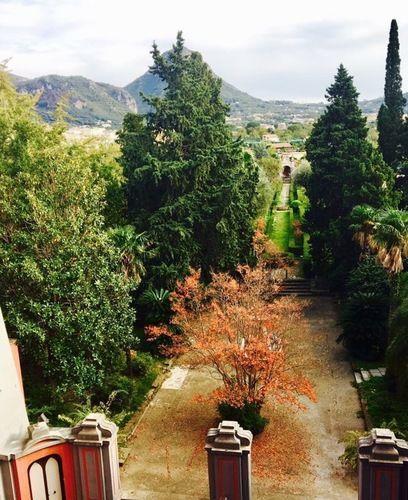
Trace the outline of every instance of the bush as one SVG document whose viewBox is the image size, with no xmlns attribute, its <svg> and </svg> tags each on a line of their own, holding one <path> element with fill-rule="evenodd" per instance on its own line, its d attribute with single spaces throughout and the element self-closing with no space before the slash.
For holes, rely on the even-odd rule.
<svg viewBox="0 0 408 500">
<path fill-rule="evenodd" d="M 156 363 L 154 358 L 148 353 L 142 352 L 137 352 L 135 356 L 132 359 L 132 370 L 134 376 L 142 377 L 146 376 L 149 372 L 154 371 Z"/>
<path fill-rule="evenodd" d="M 268 419 L 260 415 L 260 411 L 261 409 L 259 405 L 248 403 L 241 408 L 234 407 L 225 403 L 221 403 L 218 407 L 218 410 L 222 419 L 227 420 L 237 421 L 243 429 L 251 431 L 254 436 L 262 432 L 269 421 Z"/>
<path fill-rule="evenodd" d="M 27 402 L 29 421 L 34 423 L 43 412 L 54 426 L 67 425 L 73 426 L 91 412 L 102 412 L 111 420 L 119 426 L 124 426 L 134 413 L 142 404 L 158 373 L 158 362 L 148 353 L 139 352 L 132 360 L 133 376 L 124 375 L 126 367 L 123 357 L 118 361 L 117 366 L 118 372 L 107 374 L 101 385 L 93 389 L 93 393 L 82 399 L 78 398 L 75 393 L 67 394 L 62 398 L 55 394 L 51 403 L 49 403 L 49 388 L 45 385 L 35 384 L 29 387 Z"/>
<path fill-rule="evenodd" d="M 340 442 L 345 444 L 345 450 L 343 454 L 339 458 L 339 459 L 343 466 L 353 472 L 356 472 L 358 468 L 358 452 L 359 440 L 360 438 L 368 435 L 368 433 L 359 431 L 347 431 L 343 438 Z"/>
<path fill-rule="evenodd" d="M 304 159 L 303 159 L 294 174 L 294 180 L 293 178 L 294 185 L 296 188 L 300 186 L 303 187 L 308 188 L 310 180 L 311 174 L 311 167 L 308 161 Z"/>
<path fill-rule="evenodd" d="M 397 399 L 395 395 L 389 389 L 389 381 L 383 377 L 374 377 L 367 381 L 363 381 L 359 386 L 362 396 L 367 403 L 368 412 L 371 418 L 374 427 L 383 427 L 390 428 L 396 434 L 397 438 L 408 439 L 408 401 Z"/>
<path fill-rule="evenodd" d="M 408 273 L 403 273 L 400 278 L 399 292 L 395 308 L 391 317 L 390 332 L 390 336 L 391 340 L 386 353 L 387 369 L 387 373 L 393 377 L 395 383 L 395 387 L 398 395 L 401 399 L 408 399 Z"/>
<path fill-rule="evenodd" d="M 372 258 L 365 258 L 349 275 L 346 291 L 347 296 L 343 304 L 341 315 L 341 324 L 344 332 L 338 338 L 352 354 L 358 358 L 368 360 L 378 359 L 383 356 L 387 345 L 388 335 L 388 318 L 390 302 L 390 290 L 388 278 L 385 270 Z"/>
<path fill-rule="evenodd" d="M 163 289 L 148 288 L 147 290 L 143 292 L 139 300 L 139 304 L 142 308 L 143 315 L 147 323 L 154 324 L 158 324 L 166 322 L 169 320 L 171 310 L 170 303 L 170 291 Z"/>
<path fill-rule="evenodd" d="M 94 394 L 92 398 L 94 404 L 107 401 L 112 393 L 117 393 L 115 398 L 111 405 L 112 412 L 117 412 L 123 410 L 135 411 L 143 402 L 145 397 L 157 375 L 157 369 L 153 359 L 147 354 L 141 357 L 141 362 L 135 363 L 136 367 L 140 369 L 140 375 L 136 377 L 131 377 L 120 374 L 116 374 L 108 376 L 104 383 Z"/>
<path fill-rule="evenodd" d="M 273 184 L 271 183 L 262 166 L 259 166 L 259 178 L 256 195 L 257 212 L 259 216 L 265 215 L 268 211 L 273 201 L 275 193 Z"/>
<path fill-rule="evenodd" d="M 298 215 L 299 215 L 299 209 L 302 204 L 298 199 L 293 199 L 289 204 L 290 208 L 292 208 L 295 214 Z"/>
</svg>

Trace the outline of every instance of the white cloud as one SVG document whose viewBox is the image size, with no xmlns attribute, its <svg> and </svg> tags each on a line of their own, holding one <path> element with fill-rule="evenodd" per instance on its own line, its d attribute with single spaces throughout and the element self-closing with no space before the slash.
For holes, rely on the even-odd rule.
<svg viewBox="0 0 408 500">
<path fill-rule="evenodd" d="M 408 83 L 408 14 L 404 0 L 388 1 L 375 6 L 373 2 L 346 0 L 340 3 L 320 0 L 281 2 L 266 0 L 209 0 L 201 2 L 182 0 L 145 2 L 131 0 L 0 0 L 0 59 L 12 57 L 11 68 L 15 73 L 30 77 L 48 73 L 81 74 L 92 79 L 123 85 L 143 73 L 150 62 L 149 49 L 154 38 L 165 51 L 169 47 L 179 29 L 183 29 L 187 46 L 200 52 L 218 74 L 237 87 L 264 98 L 279 98 L 312 99 L 321 98 L 332 77 L 337 66 L 342 60 L 350 70 L 363 97 L 380 96 L 383 87 L 385 55 L 390 18 L 396 17 L 399 22 L 403 76 Z"/>
</svg>

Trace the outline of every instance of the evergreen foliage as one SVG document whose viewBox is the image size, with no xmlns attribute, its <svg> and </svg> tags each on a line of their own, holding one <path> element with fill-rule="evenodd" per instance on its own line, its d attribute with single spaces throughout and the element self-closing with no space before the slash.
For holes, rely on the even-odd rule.
<svg viewBox="0 0 408 500">
<path fill-rule="evenodd" d="M 351 353 L 361 359 L 379 359 L 384 353 L 387 345 L 388 333 L 388 318 L 390 299 L 390 288 L 386 271 L 379 265 L 373 257 L 365 257 L 350 274 L 347 283 L 347 298 L 344 303 L 341 318 L 343 333 L 339 338 Z"/>
<path fill-rule="evenodd" d="M 166 83 L 165 96 L 145 98 L 150 110 L 146 116 L 128 115 L 125 119 L 118 141 L 122 150 L 122 161 L 128 181 L 128 200 L 129 218 L 138 231 L 145 231 L 157 252 L 148 267 L 147 281 L 155 288 L 171 288 L 192 266 L 201 267 L 204 278 L 208 278 L 211 270 L 229 270 L 250 257 L 253 220 L 256 214 L 256 191 L 258 179 L 257 168 L 250 156 L 243 153 L 240 142 L 233 139 L 225 120 L 228 109 L 221 99 L 221 81 L 217 79 L 198 53 L 185 53 L 183 37 L 180 32 L 172 51 L 164 55 L 153 45 L 153 65 L 149 70 Z"/>
<path fill-rule="evenodd" d="M 392 203 L 393 172 L 384 162 L 379 154 L 367 140 L 367 126 L 357 102 L 358 94 L 351 77 L 343 65 L 340 65 L 333 84 L 328 88 L 326 97 L 329 103 L 325 112 L 316 123 L 306 145 L 307 157 L 313 169 L 308 180 L 308 196 L 310 200 L 310 208 L 307 213 L 307 228 L 310 233 L 311 252 L 314 262 L 320 273 L 328 275 L 334 284 L 342 284 L 348 272 L 357 263 L 358 251 L 352 243 L 349 217 L 354 205 L 368 203 L 375 207 L 379 207 Z"/>
<path fill-rule="evenodd" d="M 386 72 L 384 92 L 384 103 L 379 110 L 378 117 L 379 147 L 384 159 L 389 165 L 393 165 L 399 159 L 400 153 L 401 136 L 403 121 L 404 108 L 406 101 L 402 92 L 402 80 L 400 72 L 400 65 L 398 27 L 396 20 L 394 18 L 391 23 L 386 62 Z"/>
<path fill-rule="evenodd" d="M 408 273 L 402 273 L 400 277 L 398 297 L 391 317 L 390 328 L 390 333 L 391 340 L 387 352 L 387 372 L 389 376 L 393 377 L 396 383 L 396 388 L 400 397 L 408 401 Z"/>
<path fill-rule="evenodd" d="M 10 335 L 16 337 L 20 346 L 26 379 L 44 383 L 50 399 L 69 390 L 71 394 L 82 395 L 96 385 L 113 368 L 124 348 L 131 346 L 134 315 L 131 305 L 131 292 L 136 282 L 125 277 L 122 268 L 120 251 L 114 246 L 105 226 L 104 216 L 106 183 L 97 171 L 96 152 L 91 153 L 81 146 L 67 144 L 63 137 L 64 127 L 60 123 L 46 128 L 39 120 L 34 110 L 34 100 L 26 96 L 19 96 L 11 86 L 5 73 L 0 71 L 0 301 Z"/>
</svg>

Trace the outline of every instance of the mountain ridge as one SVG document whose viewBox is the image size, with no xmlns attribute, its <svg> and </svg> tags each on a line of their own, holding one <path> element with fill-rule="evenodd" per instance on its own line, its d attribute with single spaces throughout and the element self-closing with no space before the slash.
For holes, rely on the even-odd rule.
<svg viewBox="0 0 408 500">
<path fill-rule="evenodd" d="M 165 84 L 158 76 L 147 71 L 124 87 L 115 86 L 108 83 L 99 82 L 80 76 L 47 75 L 29 79 L 16 75 L 10 75 L 14 84 L 20 93 L 40 94 L 37 106 L 38 113 L 47 121 L 52 121 L 55 110 L 59 101 L 66 95 L 68 102 L 69 122 L 74 125 L 109 125 L 115 128 L 120 127 L 126 113 L 131 111 L 145 114 L 148 110 L 148 106 L 140 94 L 158 96 L 164 94 Z M 229 122 L 238 124 L 250 121 L 259 121 L 265 123 L 270 123 L 314 120 L 323 112 L 326 106 L 325 102 L 313 103 L 299 103 L 289 100 L 265 100 L 253 96 L 222 79 L 221 96 L 230 108 Z M 364 114 L 376 114 L 383 100 L 383 98 L 361 100 L 359 104 Z M 186 49 L 186 54 L 192 53 L 190 49 Z M 404 94 L 408 99 L 408 93 Z"/>
<path fill-rule="evenodd" d="M 137 112 L 137 105 L 132 96 L 124 89 L 107 83 L 97 82 L 81 76 L 64 76 L 51 74 L 27 80 L 22 77 L 12 78 L 18 91 L 22 93 L 39 94 L 39 99 L 36 107 L 40 115 L 47 121 L 53 120 L 55 110 L 58 104 L 64 97 L 67 99 L 69 120 L 72 124 L 83 125 L 96 125 L 110 122 L 115 127 L 120 126 L 126 113 L 130 111 Z"/>
</svg>

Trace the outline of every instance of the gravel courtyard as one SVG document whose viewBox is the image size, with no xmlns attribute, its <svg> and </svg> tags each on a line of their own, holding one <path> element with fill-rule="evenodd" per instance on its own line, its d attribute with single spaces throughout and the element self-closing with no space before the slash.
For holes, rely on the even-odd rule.
<svg viewBox="0 0 408 500">
<path fill-rule="evenodd" d="M 304 401 L 307 411 L 267 405 L 264 412 L 271 420 L 265 432 L 254 440 L 252 456 L 253 468 L 253 499 L 357 499 L 356 478 L 347 476 L 339 463 L 338 458 L 343 449 L 339 441 L 346 430 L 363 428 L 363 422 L 356 417 L 360 407 L 356 390 L 351 385 L 353 377 L 346 353 L 335 341 L 339 333 L 335 305 L 330 298 L 317 297 L 310 299 L 304 315 L 309 325 L 309 329 L 297 333 L 296 349 L 303 349 L 307 356 L 304 368 L 306 374 L 314 384 L 318 399 L 317 403 Z M 197 402 L 196 395 L 209 393 L 219 383 L 209 370 L 187 370 L 181 366 L 173 370 L 173 374 L 161 387 L 145 413 L 131 444 L 131 453 L 122 470 L 123 498 L 128 500 L 145 499 L 157 500 L 208 499 L 208 485 L 205 453 L 203 449 L 207 430 L 218 423 L 216 409 L 209 403 Z"/>
</svg>

